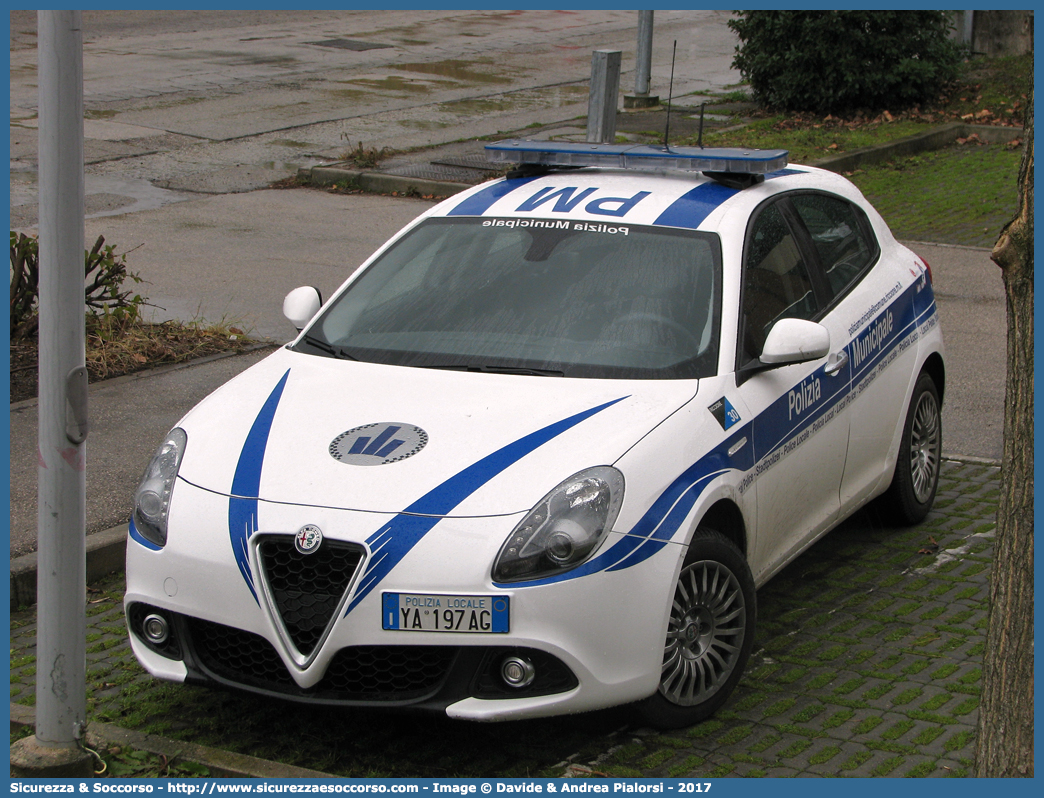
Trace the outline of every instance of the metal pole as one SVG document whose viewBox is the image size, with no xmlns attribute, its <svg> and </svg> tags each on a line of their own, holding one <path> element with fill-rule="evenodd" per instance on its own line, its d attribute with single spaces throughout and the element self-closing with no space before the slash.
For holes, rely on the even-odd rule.
<svg viewBox="0 0 1044 798">
<path fill-rule="evenodd" d="M 653 29 L 653 11 L 639 11 L 636 58 L 635 94 L 641 96 L 648 95 L 650 90 Z"/>
<path fill-rule="evenodd" d="M 961 42 L 967 45 L 970 51 L 974 43 L 974 16 L 975 12 L 972 10 L 966 10 L 962 12 L 963 16 L 962 23 Z"/>
<path fill-rule="evenodd" d="M 84 315 L 83 49 L 80 11 L 38 11 L 39 83 L 39 213 L 40 251 L 38 545 L 36 740 L 42 747 L 74 749 L 79 745 L 86 713 L 85 672 L 85 481 L 86 391 Z"/>
<path fill-rule="evenodd" d="M 659 96 L 650 96 L 653 31 L 654 11 L 638 11 L 638 20 L 635 77 L 635 90 L 633 95 L 624 94 L 623 103 L 625 110 L 637 110 L 653 108 L 659 105 Z"/>
<path fill-rule="evenodd" d="M 595 50 L 592 55 L 592 62 L 587 133 L 587 142 L 613 143 L 615 139 L 615 130 L 621 61 L 621 52 L 617 50 Z"/>
</svg>

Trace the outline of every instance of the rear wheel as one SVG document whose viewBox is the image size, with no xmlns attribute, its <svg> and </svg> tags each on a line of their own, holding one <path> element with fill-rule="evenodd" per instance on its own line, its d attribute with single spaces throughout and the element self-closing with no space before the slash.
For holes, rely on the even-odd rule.
<svg viewBox="0 0 1044 798">
<path fill-rule="evenodd" d="M 666 729 L 692 725 L 711 715 L 726 701 L 741 677 L 752 648 L 756 614 L 756 597 L 753 580 L 745 559 L 735 545 L 717 531 L 701 528 L 695 533 L 675 587 L 665 640 L 658 692 L 637 705 L 637 711 L 645 722 L 657 728 Z"/>
<path fill-rule="evenodd" d="M 900 448 L 892 483 L 882 499 L 885 512 L 897 522 L 903 524 L 916 524 L 925 517 L 933 504 L 938 485 L 941 463 L 941 405 L 938 392 L 933 379 L 927 372 L 921 372 L 915 387 L 904 427 Z"/>
</svg>

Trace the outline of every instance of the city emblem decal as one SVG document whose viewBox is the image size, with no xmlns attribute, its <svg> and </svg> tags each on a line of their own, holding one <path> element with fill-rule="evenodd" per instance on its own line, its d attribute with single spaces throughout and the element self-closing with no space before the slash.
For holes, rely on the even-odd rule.
<svg viewBox="0 0 1044 798">
<path fill-rule="evenodd" d="M 428 434 L 422 429 L 413 425 L 401 423 L 374 423 L 354 428 L 336 437 L 329 446 L 330 455 L 339 462 L 360 466 L 375 466 L 397 462 L 412 456 L 424 448 L 428 441 Z"/>
</svg>

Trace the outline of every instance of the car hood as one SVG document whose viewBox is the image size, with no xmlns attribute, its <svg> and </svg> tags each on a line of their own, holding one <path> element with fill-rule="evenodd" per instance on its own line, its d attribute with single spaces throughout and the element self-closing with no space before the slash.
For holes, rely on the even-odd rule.
<svg viewBox="0 0 1044 798">
<path fill-rule="evenodd" d="M 697 381 L 619 381 L 455 372 L 344 361 L 282 349 L 214 392 L 180 422 L 188 438 L 178 477 L 206 490 L 265 501 L 374 512 L 468 517 L 525 512 L 561 481 L 584 468 L 613 463 L 648 432 L 695 395 Z"/>
</svg>

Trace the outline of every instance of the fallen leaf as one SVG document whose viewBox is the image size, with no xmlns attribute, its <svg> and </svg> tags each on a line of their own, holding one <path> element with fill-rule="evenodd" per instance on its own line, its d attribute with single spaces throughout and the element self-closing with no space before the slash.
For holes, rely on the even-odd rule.
<svg viewBox="0 0 1044 798">
<path fill-rule="evenodd" d="M 941 548 L 933 536 L 929 536 L 930 545 L 924 547 L 918 550 L 918 554 L 926 554 L 928 555 L 936 553 Z"/>
</svg>

